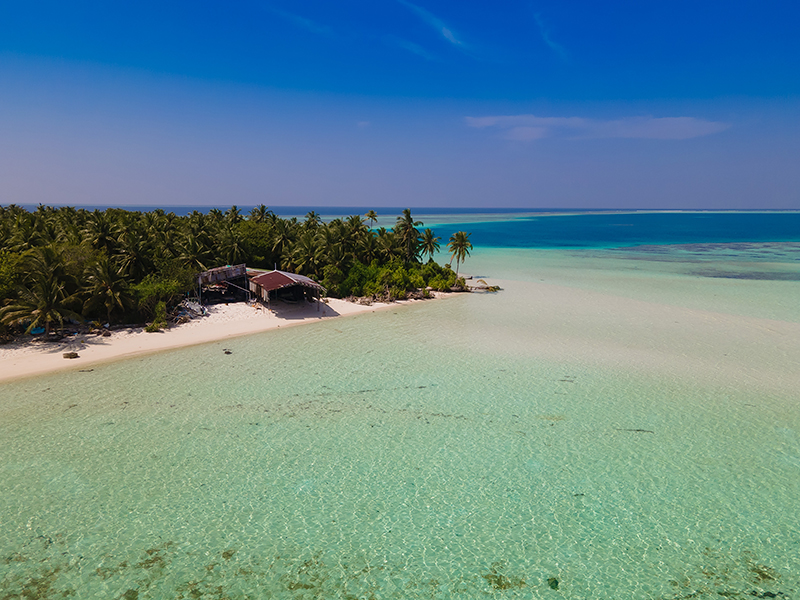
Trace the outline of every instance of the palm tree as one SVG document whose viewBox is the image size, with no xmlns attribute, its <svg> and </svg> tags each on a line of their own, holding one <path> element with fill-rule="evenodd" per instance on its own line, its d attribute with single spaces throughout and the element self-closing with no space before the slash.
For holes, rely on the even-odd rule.
<svg viewBox="0 0 800 600">
<path fill-rule="evenodd" d="M 377 236 L 371 231 L 367 231 L 358 238 L 357 246 L 354 253 L 356 259 L 363 263 L 368 264 L 375 258 L 378 252 Z"/>
<path fill-rule="evenodd" d="M 205 241 L 205 235 L 197 235 L 187 232 L 184 236 L 182 241 L 179 245 L 178 259 L 186 265 L 204 271 L 208 270 L 208 266 L 211 262 L 212 258 L 212 253 Z"/>
<path fill-rule="evenodd" d="M 469 255 L 473 247 L 469 240 L 470 234 L 462 231 L 458 231 L 451 236 L 448 244 L 448 248 L 451 253 L 450 263 L 454 257 L 457 261 L 456 277 L 457 275 L 458 277 L 459 265 Z"/>
<path fill-rule="evenodd" d="M 64 284 L 51 276 L 43 276 L 35 279 L 32 285 L 20 289 L 17 299 L 0 310 L 0 322 L 6 325 L 23 325 L 27 323 L 26 334 L 37 327 L 44 326 L 46 335 L 51 332 L 51 324 L 57 322 L 63 330 L 63 319 L 82 320 L 81 316 L 64 306 L 69 299 L 66 293 Z"/>
<path fill-rule="evenodd" d="M 86 268 L 85 275 L 85 284 L 82 290 L 89 295 L 84 304 L 84 311 L 91 311 L 101 306 L 106 309 L 106 322 L 111 323 L 111 313 L 119 309 L 124 311 L 130 308 L 132 304 L 132 297 L 129 291 L 128 282 L 108 257 L 104 256 Z"/>
<path fill-rule="evenodd" d="M 8 240 L 8 249 L 20 253 L 30 249 L 39 245 L 39 234 L 36 225 L 36 219 L 25 211 L 23 211 L 14 215 L 14 222 L 11 228 L 11 233 Z"/>
<path fill-rule="evenodd" d="M 258 223 L 266 222 L 272 211 L 268 209 L 266 205 L 261 204 L 251 209 L 248 219 L 253 222 Z"/>
<path fill-rule="evenodd" d="M 282 256 L 291 245 L 294 239 L 294 233 L 291 227 L 290 222 L 279 218 L 274 228 L 274 234 L 272 250 Z"/>
<path fill-rule="evenodd" d="M 246 253 L 244 246 L 244 242 L 239 229 L 229 224 L 222 228 L 217 237 L 216 242 L 218 249 L 218 256 L 224 264 L 232 265 L 240 263 L 244 260 Z"/>
<path fill-rule="evenodd" d="M 241 212 L 237 206 L 233 205 L 232 207 L 225 212 L 225 218 L 232 226 L 240 222 L 244 219 L 241 214 Z"/>
<path fill-rule="evenodd" d="M 82 233 L 94 249 L 105 250 L 110 255 L 114 253 L 119 232 L 117 224 L 111 217 L 107 211 L 94 210 L 91 214 Z"/>
<path fill-rule="evenodd" d="M 396 255 L 397 243 L 397 234 L 382 227 L 377 231 L 376 242 L 376 253 L 384 263 L 390 261 Z"/>
<path fill-rule="evenodd" d="M 306 214 L 306 219 L 303 224 L 303 227 L 308 230 L 312 230 L 314 231 L 318 228 L 322 221 L 321 216 L 316 212 L 312 210 Z"/>
<path fill-rule="evenodd" d="M 371 227 L 377 222 L 378 218 L 378 216 L 374 210 L 369 210 L 364 216 L 370 223 L 370 227 Z"/>
<path fill-rule="evenodd" d="M 410 262 L 415 259 L 418 252 L 420 235 L 416 227 L 424 224 L 420 221 L 416 221 L 412 218 L 410 209 L 404 209 L 402 216 L 397 218 L 396 225 L 394 230 L 404 250 L 406 262 Z"/>
<path fill-rule="evenodd" d="M 120 270 L 128 276 L 137 281 L 143 279 L 149 270 L 149 265 L 150 247 L 147 239 L 141 227 L 137 223 L 130 225 L 124 229 L 118 240 L 118 252 L 116 257 L 120 262 Z"/>
<path fill-rule="evenodd" d="M 423 233 L 421 239 L 422 255 L 428 254 L 431 261 L 434 255 L 440 248 L 439 241 L 442 239 L 438 236 L 435 236 L 433 231 L 429 228 L 426 228 Z"/>
<path fill-rule="evenodd" d="M 290 264 L 299 272 L 306 275 L 316 275 L 317 266 L 322 254 L 323 250 L 316 242 L 314 234 L 310 231 L 304 231 L 295 242 L 292 247 Z"/>
</svg>

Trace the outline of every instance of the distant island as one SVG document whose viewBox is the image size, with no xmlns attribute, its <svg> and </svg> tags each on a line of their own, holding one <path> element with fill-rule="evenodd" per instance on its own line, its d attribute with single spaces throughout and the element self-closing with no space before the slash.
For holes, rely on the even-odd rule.
<svg viewBox="0 0 800 600">
<path fill-rule="evenodd" d="M 235 206 L 227 210 L 195 211 L 184 217 L 158 209 L 146 213 L 113 208 L 92 211 L 67 207 L 40 206 L 31 212 L 14 205 L 0 208 L 0 334 L 6 337 L 25 331 L 50 333 L 67 321 L 105 323 L 164 323 L 176 304 L 197 291 L 197 273 L 216 267 L 243 263 L 259 269 L 280 269 L 307 276 L 322 285 L 333 298 L 365 298 L 382 302 L 429 296 L 430 291 L 465 290 L 465 280 L 457 274 L 460 265 L 472 249 L 468 232 L 455 232 L 446 244 L 457 269 L 433 261 L 442 240 L 404 209 L 392 229 L 372 227 L 378 219 L 375 211 L 324 222 L 314 210 L 301 219 L 282 219 L 262 204 L 245 215 Z"/>
</svg>

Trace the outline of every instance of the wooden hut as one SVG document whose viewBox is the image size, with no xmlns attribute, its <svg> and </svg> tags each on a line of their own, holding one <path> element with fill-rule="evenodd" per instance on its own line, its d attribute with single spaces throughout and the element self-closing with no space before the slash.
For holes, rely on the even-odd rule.
<svg viewBox="0 0 800 600">
<path fill-rule="evenodd" d="M 310 301 L 315 300 L 319 302 L 320 297 L 326 291 L 323 286 L 306 276 L 275 270 L 254 275 L 250 277 L 249 286 L 250 291 L 269 306 L 271 294 L 275 299 L 280 290 L 288 290 L 301 291 L 304 298 Z"/>
</svg>

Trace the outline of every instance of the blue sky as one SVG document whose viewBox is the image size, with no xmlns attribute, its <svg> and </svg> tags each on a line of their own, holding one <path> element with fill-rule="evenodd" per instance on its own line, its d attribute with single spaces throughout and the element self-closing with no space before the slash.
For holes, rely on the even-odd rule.
<svg viewBox="0 0 800 600">
<path fill-rule="evenodd" d="M 377 0 L 232 2 L 0 2 L 0 204 L 18 203 L 152 205 L 300 205 L 579 208 L 800 208 L 800 7 L 791 2 L 510 2 Z"/>
</svg>

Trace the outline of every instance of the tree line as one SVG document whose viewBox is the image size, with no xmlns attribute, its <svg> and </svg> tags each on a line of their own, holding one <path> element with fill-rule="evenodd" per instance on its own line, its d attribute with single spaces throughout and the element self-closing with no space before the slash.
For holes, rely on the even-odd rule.
<svg viewBox="0 0 800 600">
<path fill-rule="evenodd" d="M 119 209 L 94 210 L 41 206 L 31 211 L 12 205 L 0 208 L 0 324 L 5 330 L 44 327 L 47 332 L 66 321 L 144 322 L 176 304 L 196 287 L 196 273 L 218 266 L 246 263 L 248 267 L 285 270 L 306 275 L 320 282 L 333 297 L 366 296 L 386 300 L 402 299 L 415 290 L 446 290 L 465 285 L 457 270 L 472 247 L 467 232 L 455 232 L 447 244 L 457 269 L 433 261 L 442 240 L 404 209 L 393 228 L 374 227 L 378 217 L 374 211 L 324 222 L 314 210 L 303 218 L 282 219 L 262 204 L 244 215 L 235 205 L 225 211 L 217 209 L 180 216 L 160 209 L 144 212 Z"/>
</svg>

